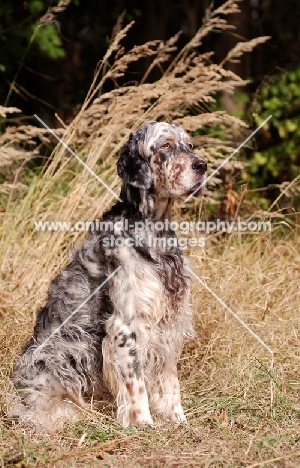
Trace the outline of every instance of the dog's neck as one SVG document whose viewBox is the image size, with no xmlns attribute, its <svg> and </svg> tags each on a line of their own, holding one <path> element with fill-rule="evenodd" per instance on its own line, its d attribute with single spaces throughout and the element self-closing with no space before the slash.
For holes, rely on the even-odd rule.
<svg viewBox="0 0 300 468">
<path fill-rule="evenodd" d="M 148 219 L 154 221 L 165 221 L 166 219 L 171 220 L 171 211 L 173 203 L 173 198 L 162 197 L 158 194 L 151 190 L 145 190 L 130 186 L 130 185 L 124 182 L 121 191 L 120 197 L 123 202 L 133 206 L 135 210 L 139 211 L 144 219 Z"/>
</svg>

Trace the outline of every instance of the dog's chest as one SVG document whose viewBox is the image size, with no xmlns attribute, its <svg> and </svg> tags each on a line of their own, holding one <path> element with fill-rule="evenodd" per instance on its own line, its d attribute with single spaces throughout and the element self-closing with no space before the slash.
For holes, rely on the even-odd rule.
<svg viewBox="0 0 300 468">
<path fill-rule="evenodd" d="M 143 252 L 124 246 L 118 250 L 118 255 L 120 263 L 122 267 L 118 273 L 116 288 L 118 292 L 112 291 L 111 292 L 119 302 L 124 302 L 124 308 L 126 302 L 126 310 L 131 309 L 133 317 L 141 316 L 152 325 L 162 320 L 170 319 L 172 315 L 175 317 L 184 306 L 187 300 L 189 290 L 187 277 L 184 270 L 182 257 L 174 254 L 175 252 L 147 251 L 147 255 Z"/>
</svg>

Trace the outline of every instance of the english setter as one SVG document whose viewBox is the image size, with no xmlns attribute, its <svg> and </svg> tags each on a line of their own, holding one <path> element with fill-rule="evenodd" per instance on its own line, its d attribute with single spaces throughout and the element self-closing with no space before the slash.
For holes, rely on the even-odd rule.
<svg viewBox="0 0 300 468">
<path fill-rule="evenodd" d="M 131 134 L 127 143 L 122 147 L 117 166 L 118 175 L 123 179 L 120 200 L 102 217 L 103 230 L 90 230 L 82 245 L 72 253 L 71 263 L 51 282 L 46 305 L 38 313 L 33 335 L 16 361 L 12 375 L 14 387 L 10 415 L 37 430 L 44 428 L 48 431 L 62 427 L 65 420 L 73 421 L 81 415 L 78 407 L 89 407 L 106 399 L 108 393 L 114 396 L 117 409 L 117 421 L 125 427 L 131 424 L 139 426 L 154 423 L 151 414 L 176 422 L 186 421 L 182 406 L 177 370 L 177 365 L 185 341 L 194 334 L 189 296 L 190 279 L 184 267 L 184 261 L 175 233 L 166 222 L 171 216 L 171 208 L 174 198 L 200 192 L 199 186 L 204 183 L 207 164 L 193 152 L 190 137 L 179 125 L 151 121 L 146 123 L 136 132 Z M 156 223 L 160 223 L 159 232 L 155 231 Z M 168 242 L 155 242 L 164 239 Z"/>
</svg>

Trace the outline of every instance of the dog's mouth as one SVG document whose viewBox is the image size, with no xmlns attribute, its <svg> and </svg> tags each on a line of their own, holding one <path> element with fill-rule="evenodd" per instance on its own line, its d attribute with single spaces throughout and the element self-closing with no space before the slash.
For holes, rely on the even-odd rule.
<svg viewBox="0 0 300 468">
<path fill-rule="evenodd" d="M 205 186 L 206 182 L 206 177 L 205 173 L 204 173 L 197 182 L 189 191 L 189 195 L 193 195 L 195 197 L 199 196 L 202 192 Z"/>
</svg>

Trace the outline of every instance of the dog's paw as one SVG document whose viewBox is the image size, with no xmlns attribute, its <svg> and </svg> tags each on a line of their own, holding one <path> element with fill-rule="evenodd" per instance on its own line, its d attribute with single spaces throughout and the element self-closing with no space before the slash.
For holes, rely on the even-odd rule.
<svg viewBox="0 0 300 468">
<path fill-rule="evenodd" d="M 132 414 L 131 415 L 131 424 L 136 426 L 139 427 L 144 427 L 148 425 L 152 426 L 154 425 L 153 420 L 150 414 L 151 413 L 147 411 L 137 410 L 133 410 Z"/>
<path fill-rule="evenodd" d="M 184 413 L 183 409 L 181 405 L 175 405 L 174 408 L 174 422 L 183 423 L 187 422 L 187 419 Z"/>
</svg>

